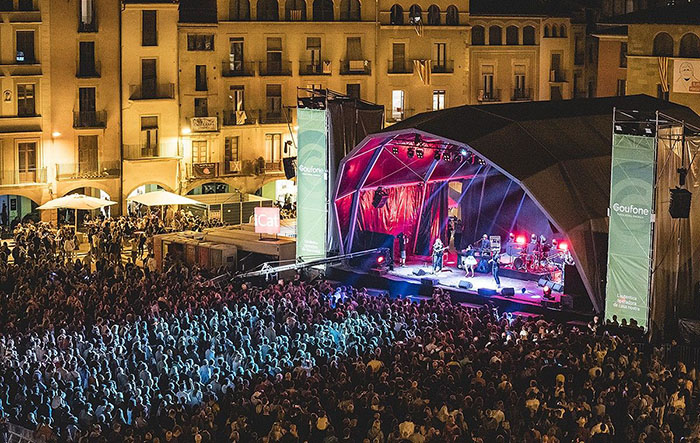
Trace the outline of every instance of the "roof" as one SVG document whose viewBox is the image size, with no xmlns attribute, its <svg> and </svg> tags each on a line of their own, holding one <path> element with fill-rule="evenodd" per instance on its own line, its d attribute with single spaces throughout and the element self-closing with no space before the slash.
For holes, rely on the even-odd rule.
<svg viewBox="0 0 700 443">
<path fill-rule="evenodd" d="M 696 0 L 690 2 L 682 3 L 672 6 L 659 6 L 619 16 L 613 17 L 606 21 L 610 23 L 627 24 L 691 24 L 700 25 L 700 1 Z"/>
</svg>

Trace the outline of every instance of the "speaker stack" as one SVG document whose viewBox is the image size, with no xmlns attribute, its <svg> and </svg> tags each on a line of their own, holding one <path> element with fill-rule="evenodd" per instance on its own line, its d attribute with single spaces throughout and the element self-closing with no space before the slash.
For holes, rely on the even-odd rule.
<svg viewBox="0 0 700 443">
<path fill-rule="evenodd" d="M 691 204 L 692 193 L 685 189 L 680 188 L 670 189 L 670 198 L 669 211 L 671 218 L 678 219 L 685 219 L 689 218 L 689 215 Z"/>
</svg>

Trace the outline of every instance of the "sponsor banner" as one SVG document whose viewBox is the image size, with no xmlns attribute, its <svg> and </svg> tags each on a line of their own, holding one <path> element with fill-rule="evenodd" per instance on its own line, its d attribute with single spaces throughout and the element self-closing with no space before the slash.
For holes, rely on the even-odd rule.
<svg viewBox="0 0 700 443">
<path fill-rule="evenodd" d="M 327 131 L 326 114 L 324 110 L 306 109 L 298 108 L 297 113 L 298 126 L 297 191 L 297 258 L 301 258 L 307 261 L 326 256 L 326 237 L 328 213 Z"/>
<path fill-rule="evenodd" d="M 618 322 L 635 320 L 640 327 L 647 328 L 649 305 L 651 253 L 652 248 L 651 237 L 653 218 L 653 198 L 654 180 L 655 138 L 647 137 L 615 134 L 613 138 L 609 233 L 605 319 L 610 320 L 615 316 Z"/>
<path fill-rule="evenodd" d="M 217 117 L 192 117 L 191 120 L 191 130 L 194 132 L 203 132 L 218 131 L 218 122 Z"/>
<path fill-rule="evenodd" d="M 272 208 L 264 207 L 254 207 L 254 224 L 256 233 L 267 234 L 279 234 L 280 230 L 280 210 L 276 207 Z"/>
<path fill-rule="evenodd" d="M 675 93 L 687 93 L 700 94 L 700 60 L 678 59 L 674 59 L 673 82 L 673 87 L 672 91 Z"/>
</svg>

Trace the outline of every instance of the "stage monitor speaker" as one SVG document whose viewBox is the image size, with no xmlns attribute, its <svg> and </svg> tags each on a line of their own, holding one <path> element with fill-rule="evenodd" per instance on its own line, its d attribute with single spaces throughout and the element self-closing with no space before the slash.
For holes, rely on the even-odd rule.
<svg viewBox="0 0 700 443">
<path fill-rule="evenodd" d="M 538 280 L 538 286 L 540 287 L 544 287 L 547 283 L 547 279 L 543 277 Z"/>
<path fill-rule="evenodd" d="M 546 283 L 546 286 L 553 290 L 553 288 L 555 284 L 553 281 L 548 280 Z"/>
<path fill-rule="evenodd" d="M 413 271 L 413 274 L 417 276 L 421 276 L 426 275 L 426 271 L 423 271 L 425 270 L 419 268 L 419 269 Z"/>
<path fill-rule="evenodd" d="M 677 188 L 669 190 L 671 194 L 670 197 L 669 212 L 672 218 L 676 219 L 681 218 L 689 218 L 689 214 L 690 210 L 692 193 L 686 189 Z"/>
<path fill-rule="evenodd" d="M 479 296 L 485 296 L 489 297 L 497 295 L 497 291 L 493 289 L 487 288 L 479 288 L 477 292 Z"/>
<path fill-rule="evenodd" d="M 421 279 L 421 285 L 425 286 L 434 287 L 438 285 L 439 281 L 439 279 L 435 277 L 425 277 Z"/>
<path fill-rule="evenodd" d="M 294 162 L 296 159 L 296 157 L 286 157 L 284 158 L 283 159 L 283 166 L 286 179 L 291 179 L 295 177 L 296 175 L 295 167 Z"/>
<path fill-rule="evenodd" d="M 507 297 L 513 297 L 515 294 L 515 289 L 510 287 L 504 287 L 501 291 L 501 295 Z"/>
<path fill-rule="evenodd" d="M 545 307 L 551 309 L 559 309 L 560 307 L 560 303 L 554 300 L 543 300 L 542 303 L 544 306 Z"/>
<path fill-rule="evenodd" d="M 550 288 L 555 292 L 559 292 L 559 293 L 563 292 L 563 285 L 560 283 L 553 283 L 552 287 Z"/>
<path fill-rule="evenodd" d="M 473 284 L 470 282 L 466 280 L 460 280 L 458 286 L 460 287 L 458 288 L 467 289 L 471 289 L 473 288 Z"/>
</svg>

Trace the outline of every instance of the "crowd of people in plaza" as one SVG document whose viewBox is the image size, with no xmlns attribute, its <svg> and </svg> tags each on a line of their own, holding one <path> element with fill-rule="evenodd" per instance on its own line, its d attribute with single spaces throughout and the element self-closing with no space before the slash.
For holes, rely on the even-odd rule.
<svg viewBox="0 0 700 443">
<path fill-rule="evenodd" d="M 697 371 L 680 363 L 669 364 L 661 351 L 641 344 L 625 333 L 610 333 L 597 319 L 581 327 L 536 318 L 504 316 L 487 307 L 478 309 L 454 304 L 438 289 L 431 300 L 420 301 L 370 294 L 364 289 L 332 285 L 327 281 L 281 281 L 259 288 L 237 283 L 214 284 L 208 272 L 169 261 L 162 272 L 103 258 L 93 272 L 80 260 L 42 253 L 46 231 L 39 227 L 22 235 L 25 248 L 22 259 L 0 265 L 0 416 L 50 441 L 87 442 L 390 442 L 659 442 L 700 441 Z M 144 228 L 117 222 L 125 234 Z"/>
</svg>

